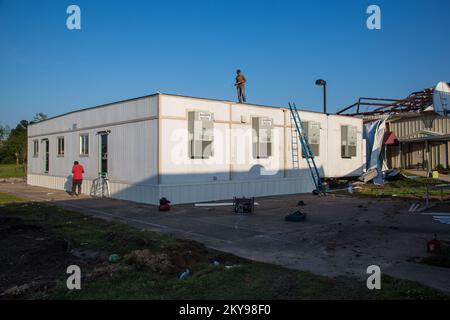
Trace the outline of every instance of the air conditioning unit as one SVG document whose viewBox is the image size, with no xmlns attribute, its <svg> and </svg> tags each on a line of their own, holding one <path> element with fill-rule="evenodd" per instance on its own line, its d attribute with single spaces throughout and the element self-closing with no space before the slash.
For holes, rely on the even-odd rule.
<svg viewBox="0 0 450 320">
<path fill-rule="evenodd" d="M 319 156 L 320 142 L 320 122 L 308 121 L 304 121 L 303 124 L 304 136 L 307 138 L 311 148 L 311 150 L 314 156 Z M 305 157 L 304 151 L 302 147 L 302 155 L 304 159 Z"/>
<path fill-rule="evenodd" d="M 272 154 L 272 138 L 273 120 L 269 118 L 257 117 L 252 118 L 252 122 L 253 136 L 252 140 L 253 158 L 269 158 Z"/>
<path fill-rule="evenodd" d="M 189 157 L 193 159 L 198 158 L 206 159 L 212 156 L 212 147 L 214 138 L 213 129 L 214 123 L 213 118 L 213 114 L 209 112 L 192 111 L 188 113 L 188 121 L 189 143 L 188 150 L 189 148 Z"/>
<path fill-rule="evenodd" d="M 342 126 L 341 127 L 341 155 L 343 158 L 347 158 L 356 157 L 357 143 L 357 127 L 355 126 L 344 125 Z"/>
</svg>

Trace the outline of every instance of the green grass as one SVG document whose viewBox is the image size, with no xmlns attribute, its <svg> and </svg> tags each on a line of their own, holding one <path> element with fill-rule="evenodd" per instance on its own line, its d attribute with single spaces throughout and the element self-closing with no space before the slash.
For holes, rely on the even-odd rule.
<svg viewBox="0 0 450 320">
<path fill-rule="evenodd" d="M 5 178 L 24 178 L 26 174 L 24 165 L 8 164 L 0 164 L 0 179 Z"/>
<path fill-rule="evenodd" d="M 428 186 L 428 192 L 431 199 L 440 199 L 441 194 L 445 200 L 450 197 L 450 190 L 443 190 L 442 195 L 440 190 L 435 190 L 431 189 L 432 186 L 447 183 L 437 179 L 425 178 L 420 177 L 416 179 L 406 179 L 391 181 L 386 181 L 385 186 L 378 186 L 371 184 L 362 185 L 361 188 L 355 189 L 357 195 L 381 197 L 386 196 L 393 196 L 405 198 L 419 198 L 421 199 L 425 197 L 427 193 L 426 187 Z"/>
<path fill-rule="evenodd" d="M 4 193 L 0 193 L 0 205 L 4 205 L 8 204 L 17 203 L 27 202 L 28 200 L 16 197 L 16 196 Z"/>
<path fill-rule="evenodd" d="M 127 271 L 117 271 L 110 277 L 104 277 L 82 283 L 82 291 L 69 291 L 64 287 L 65 279 L 62 275 L 57 287 L 45 295 L 37 295 L 33 298 L 58 299 L 449 299 L 449 297 L 429 288 L 413 282 L 384 277 L 382 281 L 382 290 L 369 291 L 366 287 L 365 280 L 358 281 L 354 279 L 325 277 L 306 272 L 291 270 L 275 265 L 249 261 L 204 248 L 202 245 L 190 241 L 178 240 L 172 237 L 153 232 L 141 230 L 124 224 L 88 217 L 81 214 L 61 209 L 50 204 L 32 202 L 20 203 L 11 203 L 22 200 L 11 196 L 0 193 L 0 198 L 6 206 L 0 209 L 10 215 L 23 219 L 26 224 L 40 225 L 49 234 L 71 240 L 75 246 L 81 246 L 109 254 L 116 253 L 122 256 L 132 250 L 141 249 L 149 249 L 153 252 L 163 252 L 172 256 L 185 255 L 192 251 L 201 254 L 191 268 L 192 274 L 187 281 L 178 280 L 177 274 L 159 274 L 145 268 L 134 267 Z M 226 256 L 218 267 L 210 263 L 211 259 L 220 255 Z M 239 265 L 228 269 L 224 265 Z"/>
<path fill-rule="evenodd" d="M 56 299 L 212 299 L 258 299 L 267 300 L 271 299 L 284 300 L 328 299 L 332 300 L 339 299 L 369 300 L 380 299 L 448 299 L 450 298 L 434 290 L 412 282 L 383 277 L 382 282 L 382 289 L 371 291 L 366 288 L 365 282 L 344 278 L 337 279 L 315 275 L 311 273 L 285 269 L 278 266 L 253 262 L 247 262 L 238 267 L 228 269 L 222 266 L 205 266 L 196 272 L 187 281 L 181 281 L 175 278 L 166 278 L 143 271 L 122 272 L 115 274 L 112 278 L 99 281 L 86 285 L 82 291 L 68 291 L 62 285 L 54 293 L 51 298 Z"/>
<path fill-rule="evenodd" d="M 60 208 L 49 204 L 33 202 L 27 202 L 25 203 L 11 204 L 7 206 L 9 212 L 24 220 L 24 223 L 42 226 L 48 231 L 59 237 L 70 239 L 76 247 L 81 245 L 87 249 L 93 249 L 105 252 L 109 254 L 117 253 L 121 255 L 143 247 L 153 249 L 157 249 L 162 245 L 168 245 L 176 242 L 173 237 L 168 236 L 153 232 L 149 232 L 116 222 L 109 222 L 105 220 L 94 218 Z M 9 202 L 15 200 L 8 195 Z M 5 195 L 0 193 L 0 199 Z M 17 203 L 22 200 L 17 198 Z"/>
</svg>

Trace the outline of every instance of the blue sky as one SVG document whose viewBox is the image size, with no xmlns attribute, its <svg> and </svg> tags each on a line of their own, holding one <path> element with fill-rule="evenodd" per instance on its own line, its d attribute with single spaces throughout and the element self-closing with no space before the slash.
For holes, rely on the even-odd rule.
<svg viewBox="0 0 450 320">
<path fill-rule="evenodd" d="M 352 103 L 360 96 L 403 97 L 414 91 L 435 85 L 440 80 L 450 81 L 450 36 L 450 0 L 418 1 L 364 1 L 360 0 L 312 1 L 278 1 L 188 0 L 181 1 L 33 0 L 0 0 L 0 124 L 14 126 L 20 119 L 31 119 L 36 112 L 43 112 L 51 116 L 77 109 L 153 93 L 157 91 L 203 97 L 235 100 L 234 71 L 239 67 L 248 78 L 247 95 L 250 103 L 284 106 L 291 100 L 303 108 L 317 110 L 322 109 L 322 91 L 313 84 L 318 77 L 328 81 L 328 110 L 333 112 Z M 366 9 L 371 4 L 380 5 L 382 15 L 382 30 L 371 30 L 366 29 Z M 66 27 L 66 9 L 72 3 L 81 7 L 82 30 L 69 31 Z"/>
</svg>

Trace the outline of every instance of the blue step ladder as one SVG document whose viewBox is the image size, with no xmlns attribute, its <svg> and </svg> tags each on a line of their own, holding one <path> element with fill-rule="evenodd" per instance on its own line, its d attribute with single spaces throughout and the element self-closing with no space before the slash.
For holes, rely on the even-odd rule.
<svg viewBox="0 0 450 320">
<path fill-rule="evenodd" d="M 291 115 L 291 119 L 293 120 L 298 137 L 300 141 L 302 147 L 303 153 L 307 162 L 311 175 L 316 188 L 315 192 L 319 194 L 325 194 L 325 189 L 315 162 L 313 153 L 307 137 L 303 134 L 304 130 L 302 122 L 298 111 L 296 107 L 295 103 L 289 103 L 289 108 Z M 298 158 L 298 151 L 296 151 L 297 155 Z M 297 146 L 294 147 L 297 148 Z"/>
</svg>

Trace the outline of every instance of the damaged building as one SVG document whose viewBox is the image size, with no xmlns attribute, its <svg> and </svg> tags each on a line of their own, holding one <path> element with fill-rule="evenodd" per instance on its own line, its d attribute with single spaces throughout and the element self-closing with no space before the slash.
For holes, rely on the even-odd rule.
<svg viewBox="0 0 450 320">
<path fill-rule="evenodd" d="M 450 121 L 448 103 L 450 92 L 450 85 L 446 82 L 439 82 L 435 87 L 412 93 L 404 99 L 361 98 L 354 104 L 341 110 L 337 114 L 347 114 L 364 120 L 364 137 L 367 142 L 367 170 L 376 168 L 380 171 L 391 169 L 412 169 L 424 171 L 429 175 L 433 170 L 450 168 L 449 152 L 450 134 Z"/>
</svg>

